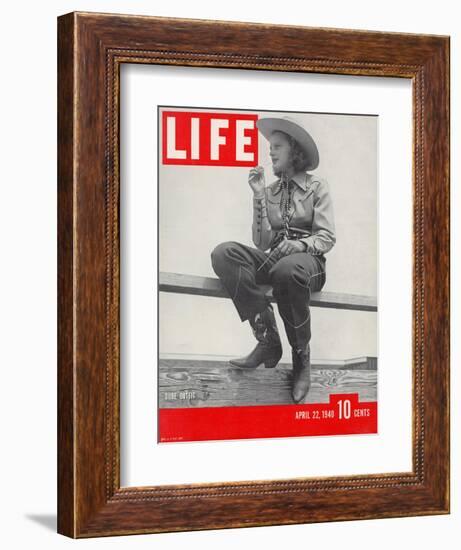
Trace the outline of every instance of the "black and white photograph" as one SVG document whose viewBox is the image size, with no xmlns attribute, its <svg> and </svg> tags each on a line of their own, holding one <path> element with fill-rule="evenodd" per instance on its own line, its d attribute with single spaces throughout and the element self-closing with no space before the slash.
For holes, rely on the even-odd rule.
<svg viewBox="0 0 461 550">
<path fill-rule="evenodd" d="M 166 106 L 159 107 L 159 275 L 159 441 L 204 439 L 209 429 L 211 439 L 376 432 L 378 363 L 378 307 L 377 284 L 378 237 L 377 141 L 379 117 L 372 114 L 305 113 Z M 199 416 L 204 408 L 215 407 L 216 421 L 223 415 L 238 414 L 247 420 L 239 428 L 220 432 Z"/>
</svg>

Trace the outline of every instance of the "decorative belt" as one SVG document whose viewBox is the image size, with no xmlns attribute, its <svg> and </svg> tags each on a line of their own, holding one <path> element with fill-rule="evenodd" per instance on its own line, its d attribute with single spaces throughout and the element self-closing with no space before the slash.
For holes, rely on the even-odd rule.
<svg viewBox="0 0 461 550">
<path fill-rule="evenodd" d="M 298 240 L 302 238 L 308 237 L 312 234 L 308 230 L 292 227 L 288 227 L 288 234 L 287 238 L 290 240 Z M 283 228 L 276 237 L 271 247 L 271 250 L 278 246 L 278 244 L 285 238 L 286 232 Z"/>
</svg>

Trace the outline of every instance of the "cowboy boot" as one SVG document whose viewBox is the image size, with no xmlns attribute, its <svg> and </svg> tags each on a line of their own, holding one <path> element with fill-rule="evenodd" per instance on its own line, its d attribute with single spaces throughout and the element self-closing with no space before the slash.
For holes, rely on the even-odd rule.
<svg viewBox="0 0 461 550">
<path fill-rule="evenodd" d="M 264 311 L 255 315 L 255 317 L 249 320 L 253 333 L 258 342 L 256 346 L 250 354 L 245 357 L 230 360 L 231 365 L 241 368 L 257 368 L 262 362 L 266 368 L 275 368 L 282 356 L 282 347 L 272 306 L 268 305 Z"/>
<path fill-rule="evenodd" d="M 292 397 L 295 403 L 299 403 L 305 398 L 309 391 L 311 383 L 310 345 L 308 343 L 305 347 L 292 349 L 293 369 L 293 378 Z"/>
</svg>

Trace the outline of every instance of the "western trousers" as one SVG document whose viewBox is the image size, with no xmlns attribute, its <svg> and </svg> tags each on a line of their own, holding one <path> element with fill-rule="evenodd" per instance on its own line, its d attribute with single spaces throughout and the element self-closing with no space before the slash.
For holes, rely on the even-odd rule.
<svg viewBox="0 0 461 550">
<path fill-rule="evenodd" d="M 277 248 L 268 253 L 235 241 L 227 241 L 216 246 L 211 254 L 212 267 L 231 298 L 242 322 L 254 318 L 256 314 L 265 310 L 270 302 L 262 285 L 272 285 L 273 295 L 284 324 L 289 343 L 295 349 L 304 349 L 310 341 L 311 335 L 310 303 L 311 293 L 322 289 L 326 281 L 326 260 L 323 254 L 313 255 L 307 252 L 299 252 L 279 257 Z"/>
</svg>

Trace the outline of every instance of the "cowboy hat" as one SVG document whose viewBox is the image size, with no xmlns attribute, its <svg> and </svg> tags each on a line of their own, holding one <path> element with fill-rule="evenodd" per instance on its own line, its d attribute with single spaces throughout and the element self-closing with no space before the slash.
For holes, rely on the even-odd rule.
<svg viewBox="0 0 461 550">
<path fill-rule="evenodd" d="M 307 155 L 310 162 L 306 169 L 309 170 L 313 170 L 319 166 L 319 155 L 317 147 L 311 135 L 297 122 L 292 118 L 284 116 L 280 118 L 270 117 L 258 119 L 256 123 L 257 128 L 268 141 L 274 131 L 282 131 L 294 138 L 299 144 L 302 149 Z"/>
</svg>

